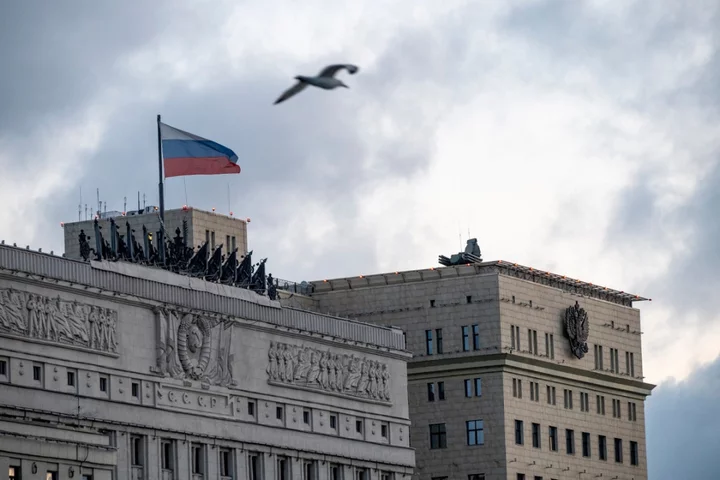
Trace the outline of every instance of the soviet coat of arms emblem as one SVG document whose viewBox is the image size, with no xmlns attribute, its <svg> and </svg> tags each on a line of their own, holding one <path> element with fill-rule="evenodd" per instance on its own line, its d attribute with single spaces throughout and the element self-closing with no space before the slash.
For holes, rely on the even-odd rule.
<svg viewBox="0 0 720 480">
<path fill-rule="evenodd" d="M 581 360 L 588 351 L 587 341 L 589 333 L 589 322 L 587 312 L 579 306 L 577 300 L 575 305 L 566 309 L 564 321 L 565 335 L 569 340 L 572 353 Z"/>
</svg>

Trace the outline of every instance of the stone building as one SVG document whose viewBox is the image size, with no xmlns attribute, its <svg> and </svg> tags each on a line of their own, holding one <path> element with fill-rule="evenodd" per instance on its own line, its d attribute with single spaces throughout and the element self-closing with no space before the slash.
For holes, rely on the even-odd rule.
<svg viewBox="0 0 720 480">
<path fill-rule="evenodd" d="M 192 208 L 166 210 L 164 214 L 165 231 L 169 237 L 175 237 L 177 229 L 183 232 L 183 219 L 188 223 L 187 243 L 189 247 L 196 247 L 205 242 L 209 244 L 211 250 L 222 243 L 224 254 L 237 248 L 240 255 L 247 253 L 247 220 Z M 120 212 L 111 212 L 102 215 L 98 222 L 106 240 L 110 241 L 110 219 L 114 220 L 121 235 L 126 236 L 127 224 L 133 229 L 136 240 L 142 245 L 143 226 L 156 238 L 160 228 L 159 212 L 151 206 L 140 212 L 129 212 L 125 215 Z M 82 230 L 88 237 L 94 237 L 94 220 L 63 223 L 64 232 L 65 254 L 66 258 L 81 260 L 78 238 Z M 93 238 L 89 244 L 94 248 L 95 244 Z"/>
<path fill-rule="evenodd" d="M 416 478 L 427 480 L 483 480 L 496 479 L 531 480 L 612 478 L 619 480 L 647 479 L 644 402 L 654 386 L 643 382 L 640 313 L 632 304 L 644 298 L 507 262 L 497 261 L 453 265 L 445 267 L 311 282 L 312 295 L 294 295 L 284 302 L 380 325 L 400 328 L 406 333 L 408 349 L 415 355 L 408 365 L 411 430 L 411 446 L 417 450 Z"/>
<path fill-rule="evenodd" d="M 414 452 L 409 446 L 409 418 L 405 344 L 402 331 L 283 306 L 249 290 L 209 282 L 127 262 L 86 262 L 0 245 L 0 472 L 16 480 L 161 480 L 391 480 L 410 480 L 414 465 Z"/>
</svg>

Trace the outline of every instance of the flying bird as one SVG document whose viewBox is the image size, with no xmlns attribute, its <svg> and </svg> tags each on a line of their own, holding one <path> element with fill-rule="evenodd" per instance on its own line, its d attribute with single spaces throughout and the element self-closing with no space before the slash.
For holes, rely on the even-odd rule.
<svg viewBox="0 0 720 480">
<path fill-rule="evenodd" d="M 336 64 L 325 67 L 317 76 L 296 76 L 297 83 L 284 92 L 274 103 L 276 105 L 286 100 L 299 93 L 309 85 L 321 88 L 326 90 L 330 90 L 339 87 L 350 88 L 340 80 L 334 77 L 339 70 L 345 69 L 351 74 L 357 73 L 359 69 L 357 66 L 349 64 Z"/>
</svg>

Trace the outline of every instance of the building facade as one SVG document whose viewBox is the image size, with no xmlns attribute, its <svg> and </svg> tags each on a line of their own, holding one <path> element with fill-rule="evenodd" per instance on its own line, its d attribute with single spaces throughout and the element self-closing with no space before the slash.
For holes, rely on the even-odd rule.
<svg viewBox="0 0 720 480">
<path fill-rule="evenodd" d="M 410 480 L 414 465 L 414 452 L 409 445 L 409 417 L 406 363 L 409 357 L 401 331 L 288 307 L 252 291 L 209 282 L 127 262 L 83 262 L 3 245 L 0 249 L 0 473 L 14 480 L 235 480 Z"/>
<path fill-rule="evenodd" d="M 174 237 L 178 229 L 183 236 L 183 220 L 187 225 L 187 246 L 193 248 L 207 242 L 211 251 L 222 244 L 225 254 L 237 248 L 239 256 L 247 253 L 247 220 L 192 208 L 166 210 L 164 214 L 165 231 L 168 237 Z M 128 212 L 124 215 L 120 212 L 104 214 L 98 220 L 105 240 L 110 241 L 110 220 L 114 219 L 120 235 L 127 237 L 127 224 L 129 224 L 138 243 L 143 246 L 143 225 L 156 240 L 161 227 L 159 212 L 152 207 L 147 207 L 143 212 Z M 94 220 L 64 223 L 65 258 L 82 260 L 78 239 L 82 231 L 87 237 L 94 237 Z M 89 241 L 91 248 L 95 248 L 94 238 Z"/>
<path fill-rule="evenodd" d="M 619 480 L 647 479 L 644 402 L 654 386 L 643 382 L 640 312 L 632 306 L 640 297 L 506 262 L 497 261 L 311 282 L 312 294 L 283 300 L 319 311 L 404 330 L 413 358 L 407 367 L 411 422 L 411 445 L 417 453 L 416 477 L 425 480 L 485 480 L 494 479 L 531 480 L 612 478 Z"/>
</svg>

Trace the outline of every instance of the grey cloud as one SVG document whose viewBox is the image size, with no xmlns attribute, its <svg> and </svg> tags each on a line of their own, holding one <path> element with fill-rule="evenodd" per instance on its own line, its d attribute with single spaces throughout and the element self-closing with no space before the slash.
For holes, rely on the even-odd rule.
<svg viewBox="0 0 720 480">
<path fill-rule="evenodd" d="M 714 362 L 697 370 L 685 380 L 679 383 L 669 382 L 658 386 L 646 403 L 647 444 L 648 454 L 648 477 L 655 480 L 686 479 L 705 479 L 718 478 L 720 474 L 720 438 L 717 434 L 720 429 L 720 360 L 719 356 Z"/>
</svg>

